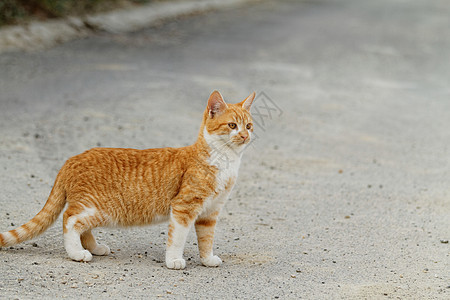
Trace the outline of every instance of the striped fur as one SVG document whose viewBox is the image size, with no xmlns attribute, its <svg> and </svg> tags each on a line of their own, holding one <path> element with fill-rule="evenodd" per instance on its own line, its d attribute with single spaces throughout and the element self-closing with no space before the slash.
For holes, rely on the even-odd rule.
<svg viewBox="0 0 450 300">
<path fill-rule="evenodd" d="M 66 197 L 60 173 L 58 174 L 53 188 L 46 203 L 40 212 L 28 222 L 13 230 L 0 234 L 0 247 L 6 247 L 21 243 L 25 241 L 33 238 L 41 234 L 54 223 L 66 204 Z"/>
<path fill-rule="evenodd" d="M 219 92 L 214 91 L 209 98 L 197 140 L 193 145 L 181 148 L 166 148 L 141 150 L 113 148 L 94 148 L 71 158 L 61 168 L 49 197 L 43 208 L 33 219 L 16 229 L 0 234 L 0 246 L 4 247 L 14 245 L 33 238 L 42 233 L 53 224 L 67 203 L 67 208 L 64 214 L 63 222 L 64 244 L 69 257 L 78 261 L 90 261 L 93 255 L 106 255 L 110 253 L 109 246 L 97 244 L 91 230 L 101 226 L 130 226 L 152 224 L 169 220 L 169 229 L 166 253 L 166 264 L 168 268 L 181 269 L 186 265 L 182 256 L 186 237 L 191 227 L 195 226 L 202 263 L 207 266 L 219 266 L 222 260 L 212 254 L 214 230 L 219 213 L 235 182 L 240 162 L 242 151 L 251 139 L 252 129 L 249 110 L 254 98 L 254 93 L 238 104 L 226 104 Z M 224 161 L 223 154 L 230 162 Z"/>
</svg>

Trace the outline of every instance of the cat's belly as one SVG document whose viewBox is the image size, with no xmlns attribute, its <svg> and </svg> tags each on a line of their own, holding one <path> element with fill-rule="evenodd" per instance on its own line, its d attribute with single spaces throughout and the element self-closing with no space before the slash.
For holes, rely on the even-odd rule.
<svg viewBox="0 0 450 300">
<path fill-rule="evenodd" d="M 168 222 L 170 218 L 170 214 L 166 214 L 168 215 L 158 215 L 154 216 L 150 224 L 155 225 L 153 224 L 158 224 Z"/>
<path fill-rule="evenodd" d="M 168 222 L 170 218 L 170 213 L 166 214 L 156 214 L 152 215 L 146 214 L 134 214 L 131 218 L 128 214 L 128 217 L 120 216 L 115 218 L 110 216 L 105 217 L 109 220 L 103 225 L 105 226 L 114 228 L 121 227 L 139 226 L 152 225 Z"/>
</svg>

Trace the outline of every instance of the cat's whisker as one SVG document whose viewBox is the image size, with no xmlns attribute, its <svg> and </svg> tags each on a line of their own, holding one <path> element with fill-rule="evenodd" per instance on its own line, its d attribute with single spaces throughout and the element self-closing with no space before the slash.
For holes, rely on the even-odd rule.
<svg viewBox="0 0 450 300">
<path fill-rule="evenodd" d="M 221 145 L 217 148 L 217 147 L 214 149 L 213 150 L 217 151 L 217 152 L 221 150 L 225 147 L 233 143 L 233 142 L 234 141 L 230 140 L 226 142 Z"/>
<path fill-rule="evenodd" d="M 223 154 L 222 151 L 225 147 L 229 146 L 232 142 L 231 140 L 230 140 L 226 142 L 222 144 L 221 144 L 218 146 L 213 145 L 212 148 L 212 152 L 211 154 L 221 155 Z"/>
</svg>

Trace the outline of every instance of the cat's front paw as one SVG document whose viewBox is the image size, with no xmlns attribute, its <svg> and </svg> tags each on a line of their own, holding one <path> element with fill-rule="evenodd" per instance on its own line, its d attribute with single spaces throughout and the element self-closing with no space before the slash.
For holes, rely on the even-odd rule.
<svg viewBox="0 0 450 300">
<path fill-rule="evenodd" d="M 201 258 L 201 261 L 204 266 L 211 267 L 217 267 L 221 265 L 222 263 L 222 259 L 221 261 L 220 257 L 214 255 L 213 257 L 212 255 L 210 256 L 205 258 Z"/>
<path fill-rule="evenodd" d="M 180 258 L 178 259 L 166 259 L 166 264 L 167 268 L 172 269 L 176 269 L 178 270 L 183 269 L 186 267 L 186 263 L 184 259 Z"/>
<path fill-rule="evenodd" d="M 70 258 L 76 261 L 81 261 L 88 262 L 92 260 L 92 254 L 87 250 L 77 251 L 79 252 L 70 253 L 69 256 Z"/>
<path fill-rule="evenodd" d="M 107 255 L 111 254 L 110 253 L 110 249 L 107 245 L 99 244 L 101 245 L 97 245 L 97 247 L 95 249 L 91 250 L 92 254 L 100 256 Z"/>
</svg>

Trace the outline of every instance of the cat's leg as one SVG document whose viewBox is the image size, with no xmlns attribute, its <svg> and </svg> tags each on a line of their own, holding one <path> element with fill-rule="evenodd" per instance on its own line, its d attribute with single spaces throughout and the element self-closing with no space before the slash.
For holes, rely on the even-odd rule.
<svg viewBox="0 0 450 300">
<path fill-rule="evenodd" d="M 203 206 L 203 200 L 200 198 L 192 197 L 193 192 L 189 190 L 184 190 L 177 195 L 183 200 L 174 203 L 171 208 L 169 226 L 166 253 L 166 266 L 171 269 L 185 269 L 186 263 L 183 257 L 184 246 L 190 229 L 194 223 Z"/>
<path fill-rule="evenodd" d="M 217 218 L 220 212 L 216 211 L 207 216 L 200 215 L 198 219 L 196 220 L 195 225 L 201 262 L 205 266 L 212 267 L 216 267 L 222 265 L 222 260 L 217 256 L 213 255 L 213 246 L 214 232 Z"/>
<path fill-rule="evenodd" d="M 183 253 L 185 244 L 188 234 L 193 222 L 187 223 L 181 223 L 171 214 L 168 232 L 168 237 L 166 251 L 166 266 L 171 269 L 185 269 L 186 263 L 183 257 Z"/>
<path fill-rule="evenodd" d="M 92 254 L 101 256 L 110 254 L 110 249 L 107 245 L 101 244 L 97 244 L 97 243 L 90 229 L 81 234 L 81 242 L 83 247 L 91 252 Z"/>
<path fill-rule="evenodd" d="M 85 232 L 100 225 L 100 217 L 98 216 L 96 208 L 75 207 L 70 205 L 63 216 L 64 245 L 69 257 L 74 260 L 79 261 L 92 261 L 92 255 L 90 251 L 84 249 L 81 240 L 81 235 Z"/>
<path fill-rule="evenodd" d="M 76 261 L 92 261 L 92 255 L 89 251 L 84 249 L 81 243 L 81 238 L 80 240 L 81 233 L 74 226 L 77 221 L 77 216 L 72 216 L 66 211 L 63 216 L 64 245 L 67 253 L 70 258 Z"/>
</svg>

